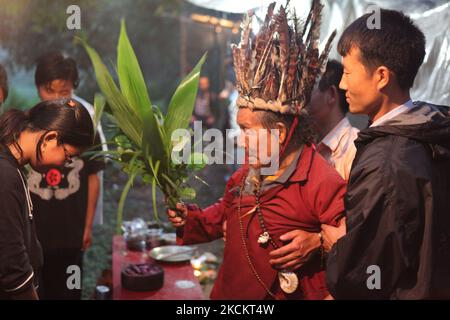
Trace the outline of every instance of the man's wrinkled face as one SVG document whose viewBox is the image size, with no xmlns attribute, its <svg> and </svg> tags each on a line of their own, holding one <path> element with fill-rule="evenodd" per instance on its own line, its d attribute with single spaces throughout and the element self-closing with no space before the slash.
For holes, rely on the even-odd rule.
<svg viewBox="0 0 450 320">
<path fill-rule="evenodd" d="M 41 100 L 41 101 L 54 100 L 64 98 L 69 98 L 72 96 L 73 86 L 73 82 L 61 79 L 56 79 L 47 84 L 38 87 L 38 94 Z"/>
<path fill-rule="evenodd" d="M 366 114 L 370 116 L 374 114 L 381 103 L 381 96 L 378 87 L 378 80 L 374 71 L 372 72 L 362 63 L 360 50 L 357 48 L 353 48 L 343 59 L 343 75 L 339 87 L 346 91 L 346 97 L 349 104 L 349 109 L 351 113 L 360 114 Z"/>
<path fill-rule="evenodd" d="M 238 139 L 238 146 L 242 147 L 245 151 L 246 163 L 255 168 L 259 168 L 263 166 L 271 165 L 269 162 L 272 155 L 277 156 L 279 148 L 278 130 L 272 131 L 263 127 L 260 120 L 260 114 L 251 110 L 248 108 L 240 108 L 237 114 L 237 122 L 241 129 L 240 135 Z"/>
</svg>

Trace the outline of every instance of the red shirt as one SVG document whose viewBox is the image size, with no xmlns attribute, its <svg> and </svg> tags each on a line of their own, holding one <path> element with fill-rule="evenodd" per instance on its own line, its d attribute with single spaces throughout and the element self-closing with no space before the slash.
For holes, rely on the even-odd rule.
<svg viewBox="0 0 450 320">
<path fill-rule="evenodd" d="M 285 183 L 262 192 L 260 199 L 265 225 L 271 236 L 280 248 L 283 244 L 278 238 L 286 232 L 301 229 L 310 232 L 320 232 L 322 223 L 335 226 L 344 213 L 344 204 L 343 199 L 346 189 L 346 183 L 332 167 L 311 147 L 304 146 L 294 171 Z M 270 297 L 253 272 L 248 261 L 242 241 L 238 212 L 240 184 L 243 178 L 247 173 L 245 168 L 241 168 L 233 174 L 227 184 L 224 197 L 218 202 L 203 210 L 190 206 L 185 226 L 179 233 L 178 244 L 191 244 L 211 241 L 223 237 L 222 222 L 227 219 L 227 233 L 223 261 L 211 295 L 211 299 L 266 299 Z M 242 219 L 244 234 L 250 258 L 261 280 L 280 299 L 323 299 L 328 293 L 325 283 L 325 275 L 320 256 L 313 258 L 304 266 L 295 271 L 299 279 L 299 288 L 292 294 L 286 294 L 279 288 L 278 273 L 269 263 L 269 253 L 274 249 L 271 245 L 261 246 L 257 241 L 262 231 L 256 214 L 249 214 Z M 255 207 L 255 195 L 243 195 L 241 202 L 241 216 Z"/>
</svg>

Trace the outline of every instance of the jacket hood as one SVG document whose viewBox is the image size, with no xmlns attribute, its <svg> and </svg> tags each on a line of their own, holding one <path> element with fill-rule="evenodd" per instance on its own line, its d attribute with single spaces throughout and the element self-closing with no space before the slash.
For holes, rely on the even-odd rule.
<svg viewBox="0 0 450 320">
<path fill-rule="evenodd" d="M 446 106 L 440 106 L 431 104 L 424 102 L 416 101 L 411 109 L 389 120 L 380 126 L 370 127 L 360 132 L 354 144 L 366 144 L 375 139 L 381 137 L 388 135 L 393 135 L 406 137 L 429 145 L 433 152 L 434 158 L 439 157 L 450 158 L 450 108 Z"/>
</svg>

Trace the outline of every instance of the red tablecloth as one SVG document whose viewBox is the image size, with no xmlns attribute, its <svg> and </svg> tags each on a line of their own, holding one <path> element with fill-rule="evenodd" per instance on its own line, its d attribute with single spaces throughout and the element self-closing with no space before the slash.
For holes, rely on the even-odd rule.
<svg viewBox="0 0 450 320">
<path fill-rule="evenodd" d="M 194 275 L 194 272 L 190 262 L 180 263 L 157 263 L 164 268 L 164 286 L 160 289 L 156 291 L 142 292 L 132 292 L 121 287 L 121 271 L 123 267 L 130 263 L 134 263 L 155 262 L 151 258 L 139 252 L 127 251 L 124 241 L 122 236 L 114 236 L 113 241 L 112 267 L 113 275 L 113 299 L 118 300 L 201 300 L 205 299 L 202 289 L 197 279 Z"/>
</svg>

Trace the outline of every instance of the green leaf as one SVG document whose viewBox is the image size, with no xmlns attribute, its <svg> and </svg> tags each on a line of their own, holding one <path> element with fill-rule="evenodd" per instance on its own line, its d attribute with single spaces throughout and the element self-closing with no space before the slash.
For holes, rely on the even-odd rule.
<svg viewBox="0 0 450 320">
<path fill-rule="evenodd" d="M 123 212 L 125 201 L 130 190 L 136 177 L 137 173 L 133 173 L 129 175 L 127 183 L 125 185 L 120 198 L 118 206 L 117 221 L 116 230 L 116 234 L 120 234 L 121 233 L 121 229 L 123 218 Z"/>
<path fill-rule="evenodd" d="M 120 161 L 123 162 L 127 163 L 131 162 L 131 160 L 135 157 L 137 152 L 136 152 L 129 150 L 125 150 L 125 151 L 120 153 Z"/>
<path fill-rule="evenodd" d="M 95 133 L 97 130 L 98 125 L 100 122 L 101 116 L 102 116 L 106 101 L 103 95 L 97 93 L 94 97 L 94 123 Z"/>
<path fill-rule="evenodd" d="M 168 183 L 162 183 L 161 188 L 162 192 L 163 192 L 167 199 L 167 204 L 170 209 L 176 210 L 176 204 L 180 201 L 179 197 L 180 191 L 180 187 L 179 187 L 173 182 L 171 178 L 164 173 L 161 173 L 162 178 Z"/>
<path fill-rule="evenodd" d="M 158 216 L 156 204 L 156 189 L 160 188 L 167 199 L 169 206 L 173 207 L 181 198 L 191 199 L 195 196 L 195 192 L 192 188 L 186 187 L 189 176 L 189 166 L 185 164 L 176 165 L 169 160 L 172 150 L 171 136 L 174 130 L 187 128 L 191 118 L 198 89 L 198 82 L 201 68 L 205 60 L 206 54 L 201 58 L 197 65 L 186 78 L 181 81 L 170 102 L 165 117 L 158 107 L 152 105 L 149 97 L 146 83 L 134 50 L 127 35 L 125 23 L 122 19 L 120 34 L 117 47 L 117 64 L 116 69 L 119 85 L 117 85 L 98 53 L 84 41 L 79 39 L 89 56 L 93 64 L 97 82 L 103 95 L 96 95 L 94 101 L 96 113 L 94 122 L 98 124 L 101 115 L 105 108 L 112 117 L 112 123 L 118 127 L 116 130 L 119 135 L 113 139 L 118 149 L 107 154 L 120 164 L 122 171 L 128 174 L 129 179 L 126 184 L 119 202 L 117 231 L 120 231 L 126 197 L 136 177 L 141 176 L 144 183 L 152 183 L 152 197 L 156 220 Z"/>
<path fill-rule="evenodd" d="M 158 179 L 158 176 L 160 164 L 161 162 L 158 160 L 154 166 L 152 159 L 150 158 L 148 161 L 151 171 L 159 187 L 160 185 L 160 183 Z"/>
<path fill-rule="evenodd" d="M 151 104 L 146 85 L 140 66 L 132 46 L 127 35 L 125 21 L 122 19 L 119 39 L 117 49 L 117 69 L 120 86 L 122 93 L 129 103 L 134 109 L 136 113 L 141 115 L 142 119 L 142 110 L 145 108 L 151 108 Z"/>
<path fill-rule="evenodd" d="M 184 200 L 191 200 L 195 199 L 196 195 L 196 191 L 193 188 L 187 187 L 180 189 L 180 198 Z"/>
<path fill-rule="evenodd" d="M 170 196 L 170 191 L 172 191 L 176 190 L 178 194 L 180 189 L 172 180 L 169 176 L 164 173 L 161 173 L 161 175 L 168 184 L 173 190 L 168 189 L 170 188 L 164 188 L 164 186 L 162 191 L 168 196 L 169 194 Z"/>
<path fill-rule="evenodd" d="M 188 169 L 193 170 L 199 170 L 203 169 L 206 165 L 208 161 L 208 157 L 205 154 L 201 153 L 191 153 L 190 156 L 188 167 Z"/>
<path fill-rule="evenodd" d="M 153 176 L 147 173 L 144 173 L 142 176 L 142 180 L 143 184 L 147 185 L 151 184 L 151 183 L 154 178 Z"/>
<path fill-rule="evenodd" d="M 161 162 L 161 166 L 165 168 L 169 167 L 169 156 L 167 150 L 169 149 L 165 145 L 165 141 L 162 139 L 163 133 L 160 131 L 163 130 L 162 126 L 157 122 L 155 116 L 149 107 L 143 111 L 144 116 L 143 120 L 144 124 L 144 129 L 141 146 L 145 158 L 152 158 L 156 160 Z"/>
<path fill-rule="evenodd" d="M 91 151 L 88 151 L 83 153 L 83 156 L 89 157 L 89 160 L 93 160 L 99 158 L 109 157 L 109 158 L 113 157 L 115 160 L 115 157 L 119 157 L 120 156 L 120 152 L 112 150 L 102 151 L 95 150 Z"/>
<path fill-rule="evenodd" d="M 170 102 L 164 124 L 167 142 L 165 143 L 169 144 L 173 131 L 177 129 L 183 129 L 187 128 L 191 119 L 194 108 L 198 87 L 198 82 L 200 75 L 201 68 L 205 61 L 206 57 L 206 52 L 199 61 L 194 69 L 185 77 L 176 90 Z"/>
<path fill-rule="evenodd" d="M 182 135 L 178 141 L 173 141 L 174 145 L 173 144 L 172 152 L 181 152 L 184 148 L 186 145 L 186 144 L 191 142 L 191 137 L 189 136 L 183 135 L 183 137 Z"/>
<path fill-rule="evenodd" d="M 124 188 L 120 198 L 118 207 L 116 233 L 120 234 L 122 222 L 123 220 L 123 211 L 126 198 L 133 183 L 136 177 L 139 173 L 138 166 L 136 165 L 138 157 L 139 157 L 140 153 L 136 152 L 132 159 L 130 161 L 127 167 L 128 171 L 128 180 Z"/>
<path fill-rule="evenodd" d="M 117 146 L 122 148 L 125 149 L 129 149 L 133 148 L 133 146 L 131 142 L 126 135 L 120 134 L 114 137 L 114 142 Z"/>
<path fill-rule="evenodd" d="M 121 29 L 117 49 L 117 69 L 119 81 L 122 93 L 135 113 L 138 114 L 143 125 L 143 134 L 140 143 L 145 156 L 150 155 L 153 159 L 158 159 L 165 163 L 168 156 L 164 143 L 160 126 L 153 112 L 153 108 L 149 97 L 145 81 L 134 50 L 127 35 L 125 21 L 121 21 Z"/>
<path fill-rule="evenodd" d="M 158 213 L 156 199 L 156 187 L 157 183 L 156 178 L 153 178 L 152 183 L 152 196 L 153 210 L 154 216 L 157 222 L 159 220 L 158 217 Z"/>
<path fill-rule="evenodd" d="M 94 67 L 97 82 L 110 107 L 114 117 L 118 125 L 127 136 L 138 145 L 141 143 L 142 135 L 142 121 L 128 105 L 127 101 L 118 88 L 113 79 L 109 71 L 96 51 L 83 40 L 78 38 L 88 54 Z"/>
</svg>

